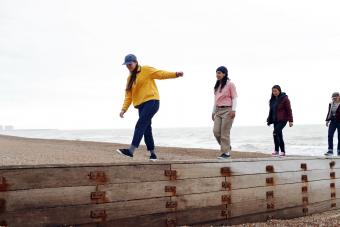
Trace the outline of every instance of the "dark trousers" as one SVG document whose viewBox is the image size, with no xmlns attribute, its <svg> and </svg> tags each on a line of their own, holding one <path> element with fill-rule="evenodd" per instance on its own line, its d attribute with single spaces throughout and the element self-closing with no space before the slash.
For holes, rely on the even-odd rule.
<svg viewBox="0 0 340 227">
<path fill-rule="evenodd" d="M 138 106 L 139 116 L 139 118 L 136 124 L 133 137 L 132 144 L 134 147 L 138 148 L 143 137 L 144 135 L 144 140 L 148 150 L 150 151 L 154 150 L 154 142 L 152 132 L 152 126 L 151 128 L 152 120 L 153 116 L 156 114 L 159 108 L 159 100 L 150 100 Z"/>
<path fill-rule="evenodd" d="M 287 123 L 288 122 L 274 122 L 274 127 L 273 136 L 275 147 L 275 151 L 278 152 L 280 148 L 281 152 L 285 152 L 285 143 L 284 143 L 282 130 L 283 130 Z"/>
<path fill-rule="evenodd" d="M 337 149 L 338 155 L 340 152 L 340 122 L 337 122 L 335 118 L 336 117 L 332 117 L 329 125 L 328 132 L 328 152 L 333 152 L 333 140 L 334 134 L 337 129 L 338 132 L 338 144 Z"/>
</svg>

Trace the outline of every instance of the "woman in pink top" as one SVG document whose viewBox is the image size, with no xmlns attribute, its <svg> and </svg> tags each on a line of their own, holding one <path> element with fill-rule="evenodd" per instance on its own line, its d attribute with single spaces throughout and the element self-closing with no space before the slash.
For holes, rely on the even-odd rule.
<svg viewBox="0 0 340 227">
<path fill-rule="evenodd" d="M 228 71 L 225 66 L 221 66 L 216 69 L 216 75 L 217 79 L 216 83 L 214 87 L 215 100 L 214 105 L 212 116 L 212 120 L 214 121 L 214 130 L 213 128 L 214 135 L 217 141 L 220 145 L 221 155 L 217 158 L 222 159 L 228 159 L 230 156 L 231 147 L 230 144 L 230 131 L 235 117 L 237 101 L 237 94 L 235 85 L 229 80 L 228 75 Z"/>
</svg>

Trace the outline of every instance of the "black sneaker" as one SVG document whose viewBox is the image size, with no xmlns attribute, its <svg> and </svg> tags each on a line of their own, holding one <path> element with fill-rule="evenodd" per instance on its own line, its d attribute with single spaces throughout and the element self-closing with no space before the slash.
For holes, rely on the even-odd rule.
<svg viewBox="0 0 340 227">
<path fill-rule="evenodd" d="M 226 159 L 230 158 L 230 154 L 223 153 L 222 155 L 217 158 L 219 159 L 223 159 L 221 160 Z"/>
<path fill-rule="evenodd" d="M 133 153 L 132 155 L 129 149 L 117 149 L 116 151 L 120 154 L 130 158 L 133 158 Z"/>
<path fill-rule="evenodd" d="M 331 152 L 327 152 L 323 155 L 328 156 L 333 156 L 333 153 Z"/>
<path fill-rule="evenodd" d="M 155 153 L 151 153 L 150 157 L 149 158 L 150 161 L 157 161 L 158 160 L 156 154 Z"/>
</svg>

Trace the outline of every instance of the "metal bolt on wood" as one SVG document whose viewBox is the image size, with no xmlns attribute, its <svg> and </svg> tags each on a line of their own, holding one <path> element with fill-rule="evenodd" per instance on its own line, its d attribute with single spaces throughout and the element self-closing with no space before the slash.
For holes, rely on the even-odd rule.
<svg viewBox="0 0 340 227">
<path fill-rule="evenodd" d="M 331 172 L 330 174 L 330 178 L 335 179 L 335 172 Z"/>
<path fill-rule="evenodd" d="M 307 186 L 303 186 L 302 188 L 302 192 L 308 192 L 308 187 Z"/>
<path fill-rule="evenodd" d="M 165 170 L 164 173 L 164 175 L 170 178 L 170 180 L 176 180 L 177 178 L 177 171 L 175 170 Z"/>
<path fill-rule="evenodd" d="M 221 175 L 226 177 L 230 177 L 231 176 L 231 172 L 230 167 L 222 167 L 220 173 L 221 171 Z"/>
<path fill-rule="evenodd" d="M 301 178 L 302 182 L 308 182 L 308 176 L 306 175 L 302 175 Z"/>
<path fill-rule="evenodd" d="M 222 188 L 223 188 L 229 191 L 231 190 L 231 183 L 229 182 L 222 182 Z"/>
<path fill-rule="evenodd" d="M 94 172 L 90 172 L 88 175 L 89 179 L 97 182 L 103 183 L 107 182 L 107 178 L 105 172 L 101 171 L 92 171 Z"/>
<path fill-rule="evenodd" d="M 166 208 L 177 208 L 177 201 L 167 201 L 166 204 Z"/>
<path fill-rule="evenodd" d="M 266 172 L 271 173 L 275 172 L 274 171 L 274 167 L 271 165 L 267 165 L 266 168 Z"/>
<path fill-rule="evenodd" d="M 274 185 L 274 178 L 272 177 L 268 177 L 270 178 L 266 178 L 266 184 L 269 185 Z"/>
<path fill-rule="evenodd" d="M 177 220 L 178 219 L 174 218 L 167 217 L 166 222 L 166 226 L 169 227 L 177 226 Z"/>
</svg>

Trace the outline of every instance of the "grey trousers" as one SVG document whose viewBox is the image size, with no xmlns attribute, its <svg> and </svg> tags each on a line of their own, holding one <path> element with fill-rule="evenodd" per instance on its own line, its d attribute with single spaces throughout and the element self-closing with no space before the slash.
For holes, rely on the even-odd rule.
<svg viewBox="0 0 340 227">
<path fill-rule="evenodd" d="M 230 144 L 230 132 L 233 122 L 234 119 L 231 119 L 228 114 L 231 110 L 231 107 L 219 108 L 217 106 L 215 115 L 213 132 L 215 137 L 217 141 L 220 145 L 220 149 L 222 153 L 230 152 L 231 151 Z"/>
</svg>

